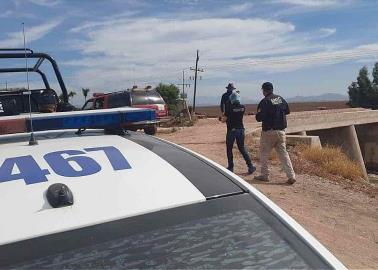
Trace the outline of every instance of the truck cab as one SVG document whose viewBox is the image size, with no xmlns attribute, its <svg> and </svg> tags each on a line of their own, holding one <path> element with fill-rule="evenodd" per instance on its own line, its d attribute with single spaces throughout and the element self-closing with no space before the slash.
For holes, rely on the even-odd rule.
<svg viewBox="0 0 378 270">
<path fill-rule="evenodd" d="M 82 108 L 82 110 L 89 110 L 104 109 L 126 107 L 142 108 L 149 109 L 153 109 L 156 113 L 156 118 L 158 121 L 168 117 L 168 109 L 167 105 L 164 100 L 159 93 L 155 89 L 154 91 L 150 85 L 145 88 L 139 88 L 136 86 L 131 87 L 133 88 L 123 91 L 107 93 L 94 93 L 93 97 L 86 101 L 86 102 Z M 156 133 L 156 126 L 148 126 L 144 127 L 140 127 L 148 134 L 153 135 Z"/>
</svg>

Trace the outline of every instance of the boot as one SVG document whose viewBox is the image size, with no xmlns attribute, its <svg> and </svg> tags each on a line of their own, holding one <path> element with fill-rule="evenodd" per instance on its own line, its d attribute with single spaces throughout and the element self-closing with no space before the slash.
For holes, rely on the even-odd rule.
<svg viewBox="0 0 378 270">
<path fill-rule="evenodd" d="M 248 174 L 252 174 L 256 171 L 256 167 L 252 166 L 254 165 L 249 165 L 248 168 Z"/>
<path fill-rule="evenodd" d="M 294 184 L 296 181 L 297 180 L 293 178 L 289 178 L 287 182 L 286 183 L 290 185 Z"/>
</svg>

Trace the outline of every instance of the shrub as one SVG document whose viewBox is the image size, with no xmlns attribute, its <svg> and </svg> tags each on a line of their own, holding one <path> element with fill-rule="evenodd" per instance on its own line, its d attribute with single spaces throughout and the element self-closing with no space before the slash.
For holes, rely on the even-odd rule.
<svg viewBox="0 0 378 270">
<path fill-rule="evenodd" d="M 176 110 L 177 106 L 177 101 L 179 94 L 179 90 L 177 86 L 173 84 L 167 85 L 169 84 L 166 84 L 160 83 L 155 89 L 162 97 L 166 103 L 167 103 L 169 112 L 172 116 L 177 114 Z"/>
<path fill-rule="evenodd" d="M 350 160 L 348 156 L 344 153 L 342 151 L 340 147 L 330 146 L 326 146 L 322 148 L 312 147 L 301 145 L 295 148 L 296 152 L 301 156 L 302 156 L 309 161 L 314 163 L 318 165 L 322 169 L 329 173 L 347 178 L 352 180 L 363 176 L 363 174 L 359 164 L 357 162 Z"/>
</svg>

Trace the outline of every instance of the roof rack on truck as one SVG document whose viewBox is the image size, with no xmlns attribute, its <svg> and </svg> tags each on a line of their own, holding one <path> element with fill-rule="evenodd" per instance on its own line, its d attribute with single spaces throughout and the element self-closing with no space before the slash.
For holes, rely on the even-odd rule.
<svg viewBox="0 0 378 270">
<path fill-rule="evenodd" d="M 66 87 L 56 62 L 51 56 L 46 53 L 41 53 L 37 52 L 37 53 L 30 49 L 16 48 L 0 48 L 0 59 L 16 59 L 29 58 L 38 59 L 34 66 L 29 68 L 23 67 L 0 68 L 0 73 L 6 73 L 29 72 L 34 72 L 38 73 L 41 77 L 44 83 L 46 89 L 51 89 L 45 73 L 40 70 L 41 64 L 46 60 L 50 62 L 54 71 L 63 95 L 63 101 L 67 103 L 68 101 L 68 96 Z"/>
<path fill-rule="evenodd" d="M 0 91 L 0 107 L 4 107 L 0 112 L 0 116 L 5 115 L 16 115 L 20 113 L 26 113 L 29 109 L 28 98 L 29 92 L 31 96 L 31 107 L 33 112 L 69 111 L 74 109 L 74 107 L 68 103 L 68 92 L 59 69 L 57 63 L 49 54 L 45 53 L 35 52 L 28 48 L 0 48 L 0 59 L 10 60 L 23 59 L 36 59 L 35 63 L 31 67 L 19 66 L 0 67 L 0 74 L 5 73 L 19 73 L 32 72 L 37 73 L 40 75 L 44 85 L 44 89 L 18 89 L 4 90 Z M 51 87 L 45 73 L 41 70 L 41 66 L 45 61 L 49 62 L 51 65 L 59 85 L 62 94 L 60 100 L 56 92 Z M 52 108 L 48 105 L 53 105 Z"/>
</svg>

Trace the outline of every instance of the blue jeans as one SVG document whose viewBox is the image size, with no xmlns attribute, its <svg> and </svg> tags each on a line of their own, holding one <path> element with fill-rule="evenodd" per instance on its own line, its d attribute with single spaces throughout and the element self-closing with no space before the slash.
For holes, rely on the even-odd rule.
<svg viewBox="0 0 378 270">
<path fill-rule="evenodd" d="M 226 140 L 227 152 L 228 164 L 228 168 L 233 168 L 234 166 L 233 159 L 233 155 L 232 151 L 235 139 L 239 150 L 243 157 L 248 167 L 253 166 L 249 155 L 245 147 L 244 142 L 245 135 L 244 134 L 244 129 L 234 129 L 230 130 L 227 130 Z"/>
</svg>

